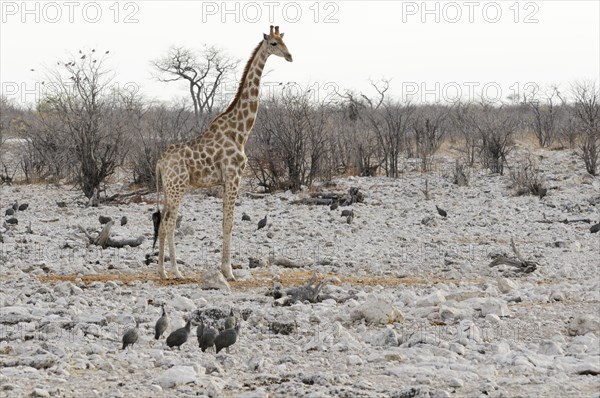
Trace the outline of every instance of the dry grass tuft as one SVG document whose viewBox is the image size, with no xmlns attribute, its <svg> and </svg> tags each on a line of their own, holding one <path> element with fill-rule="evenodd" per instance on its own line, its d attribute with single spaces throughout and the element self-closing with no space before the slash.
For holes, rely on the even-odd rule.
<svg viewBox="0 0 600 398">
<path fill-rule="evenodd" d="M 171 279 L 163 280 L 158 275 L 134 273 L 136 274 L 112 274 L 76 275 L 45 275 L 38 277 L 39 282 L 53 284 L 67 280 L 75 284 L 78 278 L 85 285 L 95 282 L 119 281 L 125 284 L 134 283 L 144 283 L 151 282 L 156 286 L 169 286 L 193 284 L 200 284 L 201 280 L 200 274 L 195 275 L 181 279 Z M 386 288 L 410 285 L 434 285 L 440 283 L 471 284 L 480 283 L 481 279 L 450 280 L 441 278 L 429 278 L 409 277 L 403 278 L 388 276 L 367 276 L 361 277 L 345 276 L 329 273 L 320 275 L 318 280 L 335 277 L 339 279 L 341 283 L 348 283 L 354 286 L 373 286 L 378 285 Z M 271 272 L 259 270 L 252 272 L 252 279 L 234 281 L 229 283 L 232 289 L 241 291 L 260 288 L 270 288 L 273 280 Z M 306 283 L 313 275 L 313 271 L 303 270 L 291 270 L 282 273 L 279 280 L 284 287 L 296 286 Z"/>
</svg>

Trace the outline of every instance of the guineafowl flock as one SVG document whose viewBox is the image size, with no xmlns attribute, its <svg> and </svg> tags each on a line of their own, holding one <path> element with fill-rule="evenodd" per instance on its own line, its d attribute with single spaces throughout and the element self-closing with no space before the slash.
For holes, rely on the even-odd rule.
<svg viewBox="0 0 600 398">
<path fill-rule="evenodd" d="M 224 347 L 229 354 L 229 347 L 236 343 L 240 330 L 240 324 L 234 313 L 233 309 L 231 309 L 229 315 L 224 321 L 220 330 L 215 327 L 205 320 L 201 320 L 198 325 L 196 331 L 198 344 L 203 353 L 211 348 L 218 354 Z M 181 351 L 181 346 L 187 342 L 191 333 L 192 319 L 188 316 L 185 326 L 172 331 L 167 337 L 165 341 L 168 348 L 172 348 L 176 347 Z M 160 340 L 168 329 L 170 324 L 170 320 L 164 305 L 162 303 L 162 313 L 156 322 L 154 329 L 154 339 Z M 140 321 L 136 319 L 136 324 L 135 328 L 128 329 L 122 337 L 122 348 L 124 351 L 128 346 L 132 346 L 140 339 Z"/>
</svg>

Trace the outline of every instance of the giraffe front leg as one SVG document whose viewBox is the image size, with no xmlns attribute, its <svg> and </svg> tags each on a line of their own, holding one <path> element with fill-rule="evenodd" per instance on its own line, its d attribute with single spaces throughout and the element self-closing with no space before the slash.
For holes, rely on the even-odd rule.
<svg viewBox="0 0 600 398">
<path fill-rule="evenodd" d="M 233 222 L 234 210 L 240 180 L 240 176 L 233 176 L 227 179 L 225 183 L 223 199 L 223 239 L 222 256 L 221 271 L 225 278 L 230 281 L 234 281 L 235 278 L 232 272 L 231 261 L 231 243 Z"/>
<path fill-rule="evenodd" d="M 183 276 L 179 270 L 178 267 L 176 259 L 174 243 L 174 227 L 172 233 L 168 236 L 169 244 L 170 258 L 171 264 L 175 278 L 180 279 L 184 278 L 183 277 Z"/>
<path fill-rule="evenodd" d="M 175 249 L 174 240 L 174 235 L 179 205 L 179 200 L 173 200 L 165 214 L 166 239 L 167 239 L 169 247 L 169 252 L 171 267 L 173 271 L 174 277 L 180 279 L 184 277 L 180 272 L 178 268 Z"/>
</svg>

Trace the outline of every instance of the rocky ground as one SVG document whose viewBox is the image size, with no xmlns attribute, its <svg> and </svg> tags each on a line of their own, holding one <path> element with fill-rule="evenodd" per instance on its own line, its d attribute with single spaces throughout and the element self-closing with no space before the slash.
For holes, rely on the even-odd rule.
<svg viewBox="0 0 600 398">
<path fill-rule="evenodd" d="M 30 207 L 4 219 L 0 275 L 0 396 L 113 397 L 229 396 L 262 397 L 306 396 L 317 397 L 476 397 L 598 397 L 600 393 L 600 234 L 590 234 L 590 226 L 600 220 L 600 179 L 587 176 L 579 160 L 567 151 L 536 151 L 548 196 L 514 196 L 507 177 L 473 171 L 468 188 L 452 184 L 451 163 L 427 175 L 409 171 L 399 179 L 353 177 L 336 180 L 336 186 L 322 189 L 343 193 L 351 187 L 359 187 L 366 200 L 351 206 L 355 216 L 350 224 L 339 213 L 348 207 L 309 206 L 293 203 L 310 193 L 283 193 L 256 199 L 242 193 L 236 211 L 233 260 L 237 279 L 228 290 L 201 290 L 202 270 L 217 269 L 220 261 L 221 201 L 198 190 L 185 197 L 181 211 L 184 216 L 175 238 L 180 269 L 187 278 L 181 281 L 159 281 L 155 262 L 146 264 L 146 254 L 151 253 L 154 195 L 130 197 L 124 203 L 88 208 L 79 193 L 68 186 L 36 185 L 1 186 L 1 213 L 15 201 Z M 180 350 L 166 348 L 165 341 L 152 339 L 162 302 L 170 316 L 169 332 L 184 325 L 183 317 L 217 319 L 233 308 L 241 323 L 240 337 L 228 353 L 200 352 L 194 332 Z M 287 288 L 305 283 L 315 271 L 325 283 L 318 303 L 298 302 L 289 306 L 279 306 L 268 292 L 275 283 Z M 100 214 L 118 220 L 112 230 L 114 237 L 146 237 L 141 246 L 102 250 L 90 244 L 77 225 L 100 231 Z M 538 266 L 532 273 L 522 273 L 508 265 L 488 266 L 498 256 L 513 257 L 512 237 L 523 259 Z M 139 343 L 121 351 L 121 335 L 135 324 L 134 319 L 141 321 Z M 269 255 L 284 257 L 303 267 L 292 269 L 266 263 Z M 256 221 L 269 213 L 268 226 L 256 232 Z M 260 268 L 249 268 L 249 257 L 259 259 Z M 114 184 L 113 192 L 126 192 L 125 184 Z M 446 219 L 437 213 L 435 204 L 448 211 Z M 252 222 L 240 222 L 243 211 L 251 217 Z M 12 216 L 18 219 L 18 225 L 5 224 Z M 129 221 L 122 227 L 118 221 L 124 215 Z M 429 201 L 424 196 L 427 178 Z"/>
</svg>

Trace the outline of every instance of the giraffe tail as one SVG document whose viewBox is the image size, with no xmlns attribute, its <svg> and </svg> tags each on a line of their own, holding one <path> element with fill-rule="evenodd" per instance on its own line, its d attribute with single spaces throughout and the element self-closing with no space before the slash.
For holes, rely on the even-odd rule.
<svg viewBox="0 0 600 398">
<path fill-rule="evenodd" d="M 153 244 L 152 249 L 154 250 L 156 242 L 158 238 L 161 219 L 161 214 L 159 202 L 160 198 L 159 182 L 160 180 L 160 164 L 158 163 L 156 167 L 156 190 L 157 198 L 156 202 L 157 210 L 152 215 L 154 230 Z"/>
</svg>

